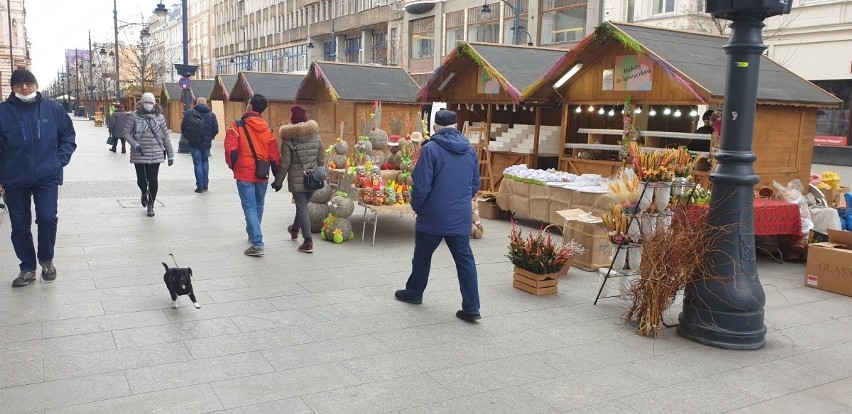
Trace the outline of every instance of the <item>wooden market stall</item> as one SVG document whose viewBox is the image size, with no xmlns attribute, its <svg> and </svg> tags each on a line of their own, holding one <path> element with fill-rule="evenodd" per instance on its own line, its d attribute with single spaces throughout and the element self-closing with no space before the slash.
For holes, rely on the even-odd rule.
<svg viewBox="0 0 852 414">
<path fill-rule="evenodd" d="M 493 175 L 493 185 L 496 189 L 502 177 L 501 173 L 506 167 L 517 164 L 526 164 L 532 167 L 556 167 L 556 160 L 560 153 L 561 136 L 560 129 L 562 112 L 558 107 L 562 100 L 557 97 L 546 96 L 542 99 L 522 99 L 523 92 L 536 86 L 537 82 L 566 52 L 562 50 L 542 48 L 475 43 L 461 41 L 434 72 L 418 94 L 418 100 L 422 102 L 446 102 L 449 109 L 457 112 L 459 117 L 459 128 L 465 130 L 469 137 L 480 136 L 473 144 L 488 152 L 481 156 L 481 163 L 487 163 L 490 156 L 490 168 Z"/>
<path fill-rule="evenodd" d="M 376 101 L 381 101 L 382 113 L 381 128 L 391 134 L 390 124 L 392 115 L 408 116 L 413 122 L 419 119 L 421 107 L 416 101 L 418 87 L 409 74 L 403 69 L 399 67 L 367 65 L 327 62 L 313 62 L 296 95 L 296 100 L 301 106 L 303 102 L 314 103 L 314 111 L 308 110 L 308 116 L 319 123 L 324 146 L 331 145 L 340 134 L 340 124 L 344 123 L 343 138 L 353 147 L 360 133 L 361 119 L 369 119 Z"/>
<path fill-rule="evenodd" d="M 238 75 L 217 75 L 214 79 L 214 84 L 209 96 L 212 111 L 216 114 L 220 131 L 225 131 L 225 129 L 230 122 L 236 119 L 242 114 L 242 110 L 245 108 L 245 104 L 241 102 L 237 102 L 242 108 L 238 114 L 235 114 L 235 106 L 230 103 L 230 92 L 236 81 Z"/>
<path fill-rule="evenodd" d="M 234 119 L 238 119 L 243 113 L 246 104 L 256 92 L 267 98 L 268 106 L 262 115 L 269 125 L 276 131 L 282 124 L 290 124 L 291 108 L 294 104 L 294 99 L 297 91 L 305 76 L 287 73 L 243 72 L 238 74 L 234 85 L 229 95 L 231 102 L 241 102 L 240 113 L 234 114 Z M 309 116 L 313 117 L 313 104 L 301 104 L 308 112 Z"/>
<path fill-rule="evenodd" d="M 723 47 L 729 40 L 725 37 L 606 21 L 559 61 L 539 83 L 539 88 L 524 93 L 523 98 L 544 100 L 564 97 L 562 124 L 564 147 L 558 164 L 561 170 L 579 173 L 612 174 L 622 165 L 618 157 L 623 128 L 622 110 L 629 99 L 634 107 L 635 122 L 647 147 L 673 147 L 684 144 L 700 152 L 709 151 L 711 134 L 695 134 L 703 113 L 707 107 L 721 113 L 725 89 L 727 58 Z M 758 186 L 771 185 L 773 179 L 784 184 L 796 178 L 807 184 L 811 166 L 817 112 L 819 108 L 839 107 L 842 101 L 763 56 L 760 66 L 753 148 L 757 158 L 754 167 L 761 180 Z M 703 172 L 696 172 L 700 180 L 705 181 L 710 164 L 706 164 Z M 553 86 L 561 80 L 561 86 Z"/>
<path fill-rule="evenodd" d="M 169 129 L 176 132 L 180 131 L 180 127 L 182 119 L 183 110 L 182 93 L 183 92 L 178 83 L 164 83 L 160 95 L 159 102 L 162 108 L 163 114 L 166 119 L 166 123 Z"/>
</svg>

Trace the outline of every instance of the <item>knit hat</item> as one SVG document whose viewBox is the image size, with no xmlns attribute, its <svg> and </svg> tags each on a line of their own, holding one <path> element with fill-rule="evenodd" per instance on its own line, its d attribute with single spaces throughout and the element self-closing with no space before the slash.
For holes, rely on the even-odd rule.
<svg viewBox="0 0 852 414">
<path fill-rule="evenodd" d="M 296 105 L 291 108 L 291 123 L 294 124 L 305 122 L 308 120 L 307 115 L 305 109 L 297 105 Z"/>
<path fill-rule="evenodd" d="M 155 104 L 156 100 L 153 94 L 149 92 L 145 92 L 147 93 L 143 93 L 139 102 L 140 104 L 145 103 L 150 103 Z"/>
<path fill-rule="evenodd" d="M 447 126 L 457 124 L 457 114 L 452 111 L 443 109 L 438 111 L 435 115 L 435 124 L 441 126 Z"/>
<path fill-rule="evenodd" d="M 18 69 L 13 71 L 10 82 L 12 86 L 13 85 L 24 82 L 31 83 L 37 83 L 35 76 L 29 71 L 25 69 Z"/>
</svg>

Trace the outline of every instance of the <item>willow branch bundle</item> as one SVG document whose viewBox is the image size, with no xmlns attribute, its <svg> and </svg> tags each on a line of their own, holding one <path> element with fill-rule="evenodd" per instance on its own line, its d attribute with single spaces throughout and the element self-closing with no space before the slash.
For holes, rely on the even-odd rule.
<svg viewBox="0 0 852 414">
<path fill-rule="evenodd" d="M 675 210 L 669 226 L 658 224 L 653 233 L 643 235 L 642 244 L 643 253 L 639 272 L 639 278 L 631 283 L 630 290 L 634 300 L 625 315 L 625 323 L 635 318 L 638 322 L 637 334 L 655 337 L 660 333 L 663 315 L 675 299 L 678 291 L 699 278 L 711 277 L 712 273 L 709 257 L 716 240 L 722 232 L 707 226 L 705 222 L 697 223 L 687 217 L 685 208 Z"/>
</svg>

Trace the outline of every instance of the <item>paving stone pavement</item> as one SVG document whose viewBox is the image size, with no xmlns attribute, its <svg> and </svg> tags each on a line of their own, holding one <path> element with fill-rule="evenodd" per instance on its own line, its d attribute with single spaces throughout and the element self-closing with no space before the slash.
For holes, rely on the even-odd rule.
<svg viewBox="0 0 852 414">
<path fill-rule="evenodd" d="M 55 262 L 60 275 L 55 283 L 11 288 L 18 264 L 10 245 L 8 217 L 0 221 L 0 320 L 0 406 L 3 413 L 209 413 L 423 413 L 680 412 L 699 413 L 852 412 L 852 298 L 803 287 L 804 266 L 760 259 L 759 270 L 766 292 L 767 347 L 754 351 L 731 351 L 702 346 L 683 339 L 667 328 L 657 340 L 641 337 L 620 321 L 626 302 L 610 298 L 591 305 L 599 283 L 596 275 L 574 269 L 559 283 L 559 295 L 538 298 L 511 287 L 512 267 L 505 256 L 509 222 L 486 220 L 484 238 L 472 242 L 479 270 L 483 319 L 477 324 L 464 323 L 453 316 L 461 301 L 452 260 L 446 249 L 438 249 L 423 306 L 413 306 L 393 300 L 393 292 L 406 282 L 412 251 L 413 217 L 382 217 L 375 246 L 357 240 L 338 245 L 317 241 L 314 255 L 299 253 L 285 230 L 295 211 L 288 193 L 269 192 L 264 217 L 266 254 L 264 258 L 245 257 L 245 226 L 232 178 L 224 164 L 221 138 L 214 143 L 209 193 L 195 194 L 190 155 L 179 153 L 174 166 L 161 168 L 161 189 L 155 218 L 148 218 L 139 203 L 134 173 L 125 155 L 107 152 L 105 129 L 75 117 L 79 147 L 66 171 L 59 204 L 59 232 Z M 179 265 L 193 267 L 195 289 L 202 308 L 197 311 L 185 296 L 174 310 L 162 279 L 162 262 L 172 263 L 171 252 Z M 353 220 L 358 231 L 362 222 L 357 210 Z M 666 318 L 675 322 L 679 303 Z"/>
</svg>

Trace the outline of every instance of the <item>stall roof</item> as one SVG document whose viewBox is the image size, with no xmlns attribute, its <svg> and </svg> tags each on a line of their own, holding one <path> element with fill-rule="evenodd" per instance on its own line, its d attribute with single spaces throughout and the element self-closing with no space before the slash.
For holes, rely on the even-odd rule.
<svg viewBox="0 0 852 414">
<path fill-rule="evenodd" d="M 221 75 L 217 75 L 214 80 L 214 85 L 210 94 L 210 100 L 217 100 L 222 101 L 229 100 L 230 92 L 237 78 L 237 75 L 227 75 L 223 74 Z"/>
<path fill-rule="evenodd" d="M 177 101 L 181 100 L 182 94 L 182 90 L 176 81 L 175 83 L 164 83 L 162 92 L 167 101 Z"/>
<path fill-rule="evenodd" d="M 267 101 L 284 101 L 291 102 L 295 100 L 296 92 L 305 75 L 301 75 L 285 73 L 250 72 L 244 71 L 239 73 L 229 96 L 230 100 L 237 101 L 248 101 L 255 93 L 259 93 L 266 97 Z"/>
<path fill-rule="evenodd" d="M 418 101 L 444 101 L 443 92 L 438 89 L 450 73 L 468 70 L 472 64 L 483 68 L 495 79 L 500 83 L 501 87 L 519 103 L 523 92 L 535 87 L 537 83 L 558 60 L 566 54 L 565 50 L 507 45 L 500 45 L 480 43 L 471 43 L 460 41 L 455 49 L 447 56 L 442 65 L 435 70 L 427 82 L 420 90 L 418 94 Z M 451 79 L 448 86 L 458 81 Z"/>
<path fill-rule="evenodd" d="M 697 89 L 692 92 L 699 98 L 706 94 L 712 100 L 723 100 L 727 69 L 727 55 L 722 47 L 729 41 L 727 37 L 622 23 L 606 22 L 557 63 L 541 81 L 539 91 L 532 90 L 525 93 L 525 97 L 543 92 L 550 95 L 555 93 L 550 86 L 577 63 L 581 63 L 583 59 L 594 59 L 595 54 L 590 52 L 606 47 L 607 42 L 619 42 L 629 49 L 649 56 L 669 74 L 675 81 Z M 794 104 L 823 107 L 833 107 L 843 104 L 840 100 L 762 55 L 761 60 L 757 96 L 758 102 Z"/>
<path fill-rule="evenodd" d="M 300 86 L 296 95 L 296 100 L 316 102 L 321 85 L 326 85 L 331 101 L 335 102 L 339 100 L 354 101 L 375 101 L 405 103 L 416 103 L 417 85 L 408 73 L 402 67 L 390 66 L 366 65 L 330 62 L 315 62 L 311 64 L 308 72 Z"/>
<path fill-rule="evenodd" d="M 213 89 L 214 85 L 214 80 L 210 79 L 198 79 L 191 81 L 191 89 L 194 97 L 197 98 L 202 97 L 206 99 L 209 99 Z"/>
</svg>

